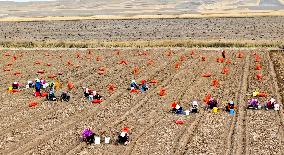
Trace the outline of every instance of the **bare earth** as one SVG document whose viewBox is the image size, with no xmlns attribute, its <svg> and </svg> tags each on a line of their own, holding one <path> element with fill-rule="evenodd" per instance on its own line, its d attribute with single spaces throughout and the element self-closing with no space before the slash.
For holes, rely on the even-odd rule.
<svg viewBox="0 0 284 155">
<path fill-rule="evenodd" d="M 1 71 L 1 85 L 0 134 L 0 154 L 162 154 L 166 155 L 179 154 L 255 154 L 259 155 L 276 154 L 283 154 L 284 147 L 283 122 L 283 111 L 247 110 L 245 106 L 250 93 L 258 88 L 268 94 L 268 98 L 260 98 L 261 101 L 265 101 L 270 97 L 275 97 L 279 102 L 283 101 L 283 63 L 283 52 L 276 52 L 270 53 L 266 49 L 242 50 L 244 58 L 237 58 L 238 49 L 227 49 L 227 59 L 231 60 L 231 64 L 216 62 L 216 58 L 221 56 L 219 52 L 215 50 L 187 49 L 121 49 L 119 55 L 117 50 L 110 49 L 80 50 L 60 50 L 28 51 L 22 50 L 8 53 L 3 51 L 0 60 L 2 70 L 10 67 L 11 71 Z M 25 84 L 29 80 L 39 77 L 47 78 L 48 74 L 55 74 L 57 79 L 64 85 L 57 93 L 66 88 L 66 81 L 73 81 L 76 87 L 71 92 L 72 98 L 70 102 L 49 102 L 41 98 L 34 98 L 32 89 L 25 89 L 19 93 L 10 94 L 5 89 L 15 80 Z M 220 108 L 224 107 L 227 101 L 233 99 L 237 105 L 236 115 L 232 116 L 223 111 L 215 113 L 200 108 L 200 113 L 187 116 L 169 114 L 171 102 L 178 101 L 185 109 L 189 108 L 189 102 L 196 98 L 200 103 L 200 107 L 204 106 L 202 99 L 208 92 L 220 101 Z M 83 128 L 89 126 L 101 137 L 111 136 L 112 144 L 88 145 L 79 141 L 79 136 Z M 127 89 L 129 81 L 134 78 L 138 81 L 142 79 L 149 81 L 154 79 L 159 82 L 151 85 L 150 90 L 143 94 L 131 94 Z M 83 86 L 93 88 L 106 98 L 101 104 L 92 104 L 83 97 Z M 127 146 L 120 146 L 113 143 L 120 129 L 126 126 L 130 128 L 131 143 Z M 263 79 L 260 81 L 256 80 L 256 75 L 259 71 L 255 70 L 256 63 L 254 57 L 257 53 L 261 59 Z M 111 83 L 116 84 L 116 90 L 110 94 L 107 86 Z M 27 107 L 31 100 L 39 101 L 39 105 L 33 108 Z M 106 67 L 106 72 L 102 76 L 97 73 L 99 67 Z M 163 86 L 166 90 L 166 95 L 161 97 L 157 94 Z M 180 125 L 174 124 L 176 119 L 184 119 L 186 124 Z M 218 88 L 213 87 L 211 82 L 215 79 L 219 80 Z M 220 73 L 225 66 L 229 69 L 228 75 Z M 132 72 L 134 67 L 138 67 L 140 72 L 135 76 Z M 200 76 L 207 72 L 211 72 L 212 76 L 208 78 Z M 36 72 L 41 69 L 45 70 L 45 74 L 36 75 Z M 122 60 L 128 61 L 128 65 L 118 64 Z M 43 59 L 41 64 L 35 65 L 35 61 Z M 22 73 L 17 76 L 13 75 L 17 71 Z M 202 56 L 206 57 L 206 61 L 201 61 Z M 16 60 L 12 62 L 12 56 L 16 56 Z M 56 75 L 60 70 L 64 75 Z M 149 64 L 149 60 L 153 60 L 153 64 Z M 80 57 L 76 58 L 79 51 Z M 47 66 L 48 62 L 52 66 Z M 177 62 L 180 66 L 176 67 Z"/>
<path fill-rule="evenodd" d="M 248 154 L 257 155 L 284 154 L 283 94 L 284 84 L 284 52 L 279 50 L 259 49 L 225 49 L 227 53 L 225 63 L 215 61 L 221 56 L 220 49 L 156 48 L 110 48 L 98 48 L 95 49 L 0 49 L 0 103 L 0 154 L 40 154 L 44 155 L 49 154 L 129 154 L 159 154 L 163 155 L 184 154 L 239 155 Z M 250 42 L 284 42 L 284 27 L 283 0 L 204 0 L 197 1 L 185 0 L 162 1 L 158 0 L 134 0 L 124 1 L 100 0 L 96 1 L 86 0 L 62 0 L 54 2 L 38 2 L 26 3 L 0 2 L 0 43 L 11 42 L 58 42 L 71 41 L 86 42 L 95 40 L 100 41 L 141 41 L 176 40 L 224 40 Z M 58 80 L 62 84 L 56 95 L 67 89 L 66 85 L 69 80 L 76 86 L 70 92 L 71 102 L 52 102 L 33 96 L 34 89 L 25 89 L 17 93 L 9 93 L 6 88 L 16 81 L 24 84 L 39 77 L 52 81 Z M 259 98 L 262 103 L 273 97 L 281 104 L 281 111 L 265 110 L 246 110 L 246 103 L 256 89 L 268 93 L 267 98 Z M 80 133 L 86 127 L 90 127 L 100 138 L 111 137 L 111 144 L 87 145 L 80 141 Z M 193 100 L 198 100 L 200 107 L 199 114 L 175 115 L 169 112 L 172 102 L 177 101 L 185 110 Z M 145 93 L 131 93 L 126 89 L 133 78 L 139 82 L 143 79 L 147 80 L 151 89 Z M 92 88 L 105 97 L 101 104 L 93 104 L 83 97 L 83 87 Z M 219 100 L 221 110 L 216 114 L 204 108 L 203 98 L 208 93 Z M 115 145 L 114 141 L 123 127 L 130 127 L 130 144 L 126 146 Z M 235 115 L 230 115 L 222 109 L 230 99 L 235 101 L 237 107 Z M 117 87 L 113 93 L 108 90 L 109 83 Z M 159 92 L 161 88 L 166 88 L 166 96 L 160 96 Z M 31 101 L 38 101 L 38 105 L 34 107 L 28 106 Z M 219 80 L 218 88 L 211 85 L 213 80 Z M 186 120 L 184 124 L 175 124 L 176 119 Z M 206 72 L 212 72 L 212 77 L 201 77 Z M 102 66 L 106 70 L 102 75 L 97 72 Z M 225 66 L 230 71 L 226 74 L 221 73 Z M 255 78 L 260 72 L 263 76 L 260 81 Z M 261 64 L 262 70 L 256 70 L 256 64 Z M 236 57 L 240 51 L 245 55 L 241 58 Z M 255 60 L 256 54 L 260 56 L 260 63 Z M 121 60 L 128 61 L 126 65 L 120 64 Z M 133 74 L 134 68 L 138 68 L 138 74 Z M 38 74 L 37 70 L 44 70 L 44 74 Z M 56 75 L 55 79 L 47 77 L 52 74 Z M 149 84 L 152 79 L 159 82 Z M 200 58 L 205 57 L 205 62 Z"/>
<path fill-rule="evenodd" d="M 55 40 L 70 41 L 103 40 L 111 41 L 118 40 L 145 40 L 168 39 L 181 39 L 204 40 L 233 40 L 264 41 L 283 42 L 284 34 L 284 17 L 256 17 L 234 18 L 213 18 L 181 19 L 151 19 L 129 20 L 90 20 L 68 21 L 46 21 L 24 22 L 0 22 L 0 41 L 42 41 Z"/>
</svg>

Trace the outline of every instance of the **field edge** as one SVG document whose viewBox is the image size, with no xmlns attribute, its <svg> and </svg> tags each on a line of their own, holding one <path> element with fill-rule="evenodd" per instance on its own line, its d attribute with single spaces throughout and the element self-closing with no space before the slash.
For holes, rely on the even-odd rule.
<svg viewBox="0 0 284 155">
<path fill-rule="evenodd" d="M 89 40 L 85 41 L 81 40 L 73 41 L 54 40 L 32 41 L 0 41 L 0 48 L 117 48 L 121 47 L 142 48 L 151 48 L 155 47 L 159 48 L 164 47 L 169 47 L 173 48 L 173 47 L 196 48 L 220 48 L 224 47 L 243 48 L 241 47 L 248 48 L 263 48 L 261 47 L 270 48 L 275 48 L 284 49 L 284 41 L 271 41 L 265 40 L 267 41 L 251 40 L 199 40 L 187 39 L 159 39 L 157 40 L 144 40 L 122 41 L 115 41 L 93 40 Z"/>
</svg>

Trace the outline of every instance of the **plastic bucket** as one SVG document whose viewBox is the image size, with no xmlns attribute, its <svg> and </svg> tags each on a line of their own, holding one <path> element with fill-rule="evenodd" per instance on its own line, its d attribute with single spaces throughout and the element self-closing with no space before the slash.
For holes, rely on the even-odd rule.
<svg viewBox="0 0 284 155">
<path fill-rule="evenodd" d="M 8 89 L 8 91 L 12 91 L 13 87 L 11 86 L 9 86 Z"/>
<path fill-rule="evenodd" d="M 279 104 L 275 104 L 274 107 L 274 108 L 275 111 L 279 111 L 280 109 L 280 108 Z"/>
<path fill-rule="evenodd" d="M 100 137 L 95 137 L 95 144 L 100 144 Z"/>
<path fill-rule="evenodd" d="M 213 113 L 217 113 L 218 112 L 218 108 L 217 107 L 213 107 L 212 111 Z"/>
<path fill-rule="evenodd" d="M 110 137 L 105 137 L 105 143 L 108 144 L 110 143 Z"/>
<path fill-rule="evenodd" d="M 230 115 L 234 115 L 235 114 L 235 110 L 234 109 L 230 109 Z"/>
<path fill-rule="evenodd" d="M 188 111 L 187 109 L 185 112 L 185 115 L 189 115 L 190 113 L 189 109 Z"/>
</svg>

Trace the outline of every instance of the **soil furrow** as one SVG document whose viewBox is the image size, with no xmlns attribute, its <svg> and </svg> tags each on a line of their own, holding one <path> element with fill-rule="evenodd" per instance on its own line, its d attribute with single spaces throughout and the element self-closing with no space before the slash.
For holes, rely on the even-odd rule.
<svg viewBox="0 0 284 155">
<path fill-rule="evenodd" d="M 231 116 L 226 112 L 222 111 L 223 107 L 225 107 L 230 100 L 232 100 L 236 103 L 235 97 L 238 91 L 233 88 L 238 88 L 240 82 L 242 78 L 242 74 L 239 74 L 245 63 L 242 59 L 235 61 L 233 66 L 229 67 L 230 71 L 228 75 L 223 75 L 219 72 L 215 73 L 216 75 L 215 79 L 219 79 L 220 87 L 212 89 L 211 90 L 213 97 L 219 101 L 219 105 L 220 111 L 217 113 L 213 113 L 210 111 L 205 111 L 201 114 L 204 115 L 204 119 L 196 118 L 201 121 L 197 124 L 199 124 L 198 129 L 194 129 L 188 130 L 190 132 L 188 133 L 185 132 L 185 137 L 187 134 L 191 135 L 192 130 L 196 131 L 193 135 L 193 137 L 187 136 L 191 138 L 187 141 L 186 138 L 182 142 L 186 141 L 180 145 L 184 147 L 179 153 L 182 154 L 193 154 L 206 153 L 210 153 L 225 154 L 224 150 L 219 150 L 217 149 L 226 143 L 226 140 L 229 133 L 230 125 L 233 120 Z M 211 70 L 221 70 L 222 66 L 221 65 L 219 69 L 215 68 Z M 235 83 L 228 82 L 233 80 L 234 78 Z M 205 139 L 204 135 L 208 135 Z"/>
<path fill-rule="evenodd" d="M 121 123 L 126 121 L 129 116 L 127 115 L 133 115 L 134 111 L 136 113 L 141 110 L 136 111 L 138 110 L 136 109 L 143 109 L 140 107 L 144 105 L 143 104 L 144 102 L 148 102 L 151 98 L 151 97 L 144 96 L 146 97 L 139 102 L 134 107 L 130 109 L 125 113 L 121 116 L 112 121 L 107 121 L 112 123 L 107 124 L 109 123 L 104 124 L 105 127 L 110 128 L 114 126 L 120 126 Z M 176 77 L 183 71 L 179 70 L 177 74 L 175 76 L 168 79 L 164 81 L 161 81 L 163 86 L 164 84 L 165 86 Z M 158 89 L 156 88 L 152 88 L 150 89 L 155 89 L 155 91 L 150 90 L 145 94 L 153 95 L 153 97 L 157 95 L 156 93 Z M 74 150 L 79 150 L 85 145 L 78 145 L 77 147 L 71 150 L 69 150 L 69 154 L 72 153 L 74 153 Z M 164 74 L 159 72 L 154 76 L 160 77 L 160 76 Z M 168 66 L 167 65 L 167 69 L 170 69 L 171 71 L 172 65 Z M 100 125 L 95 128 L 99 129 L 104 127 L 100 127 Z M 182 65 L 186 67 L 188 65 Z M 60 153 L 66 153 L 61 151 Z M 155 93 L 150 93 L 153 92 Z M 161 79 L 163 79 L 162 77 Z"/>
<path fill-rule="evenodd" d="M 70 124 L 73 124 L 80 120 L 81 118 L 82 120 L 85 116 L 87 118 L 93 114 L 89 113 L 88 115 L 82 116 L 72 120 L 73 123 Z M 27 148 L 23 149 L 27 151 L 28 151 L 29 148 L 30 150 L 33 143 L 26 145 L 31 147 Z M 110 100 L 108 101 L 111 102 L 112 101 L 119 96 L 121 95 L 117 95 Z M 45 136 L 41 136 L 41 138 L 40 139 L 45 138 L 50 134 L 45 134 Z M 56 132 L 53 131 L 52 133 L 54 134 Z M 60 127 L 59 131 L 61 129 Z M 22 151 L 20 150 L 19 150 L 17 151 Z M 66 122 L 65 124 L 67 124 Z M 40 138 L 36 138 L 38 139 Z"/>
<path fill-rule="evenodd" d="M 282 128 L 279 120 L 279 116 L 277 111 L 271 110 L 247 110 L 246 143 L 246 154 L 279 154 L 283 148 L 281 144 L 281 138 L 282 140 L 281 133 Z M 262 78 L 260 81 L 256 80 L 256 74 L 259 74 L 259 71 L 250 72 L 249 79 L 250 84 L 248 88 L 248 92 L 251 93 L 256 90 L 262 91 L 268 94 L 266 98 L 260 97 L 259 100 L 262 103 L 267 102 L 271 97 L 276 98 L 273 86 L 273 80 L 271 75 L 271 71 L 269 65 L 269 59 L 267 56 L 267 51 L 263 51 L 259 52 L 256 52 L 255 55 L 259 55 L 261 59 L 260 65 L 262 65 L 262 69 L 260 73 L 264 76 Z M 251 61 L 251 70 L 254 70 L 255 66 L 254 58 Z M 251 99 L 250 95 L 247 99 Z"/>
<path fill-rule="evenodd" d="M 247 52 L 246 60 L 244 68 L 242 80 L 240 86 L 239 93 L 238 91 L 237 107 L 236 112 L 234 116 L 234 122 L 231 124 L 229 137 L 227 141 L 228 149 L 227 147 L 226 153 L 227 155 L 231 155 L 235 154 L 239 155 L 241 154 L 245 154 L 244 150 L 245 150 L 245 140 L 246 116 L 246 106 L 245 95 L 247 94 L 248 84 L 248 80 L 250 61 L 250 54 L 251 53 Z"/>
</svg>

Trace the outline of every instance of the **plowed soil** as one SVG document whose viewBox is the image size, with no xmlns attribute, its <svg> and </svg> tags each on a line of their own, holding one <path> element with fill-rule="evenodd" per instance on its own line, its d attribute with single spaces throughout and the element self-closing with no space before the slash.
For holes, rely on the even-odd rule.
<svg viewBox="0 0 284 155">
<path fill-rule="evenodd" d="M 221 55 L 220 51 L 196 49 L 114 49 L 64 50 L 32 50 L 2 51 L 0 59 L 1 102 L 0 117 L 0 154 L 164 154 L 259 154 L 284 154 L 283 111 L 246 109 L 247 100 L 252 97 L 252 92 L 257 89 L 267 93 L 268 97 L 260 98 L 261 102 L 267 101 L 273 96 L 279 103 L 283 103 L 283 72 L 284 53 L 279 51 L 269 51 L 261 49 L 250 50 L 228 49 L 225 61 L 220 63 L 216 61 Z M 61 88 L 55 92 L 58 96 L 62 90 L 67 90 L 66 85 L 68 81 L 73 82 L 76 87 L 70 91 L 71 98 L 70 102 L 55 102 L 47 101 L 43 98 L 34 98 L 32 89 L 25 89 L 17 93 L 8 93 L 7 89 L 12 82 L 17 81 L 26 85 L 27 81 L 36 78 L 44 78 L 49 81 L 57 81 L 61 82 Z M 86 127 L 90 127 L 100 138 L 111 137 L 111 144 L 88 145 L 80 140 L 80 133 Z M 176 101 L 185 109 L 189 109 L 192 100 L 198 100 L 200 113 L 187 115 L 178 115 L 170 113 L 171 103 Z M 132 78 L 139 82 L 143 79 L 148 81 L 150 88 L 146 93 L 130 93 L 127 89 Z M 83 97 L 83 87 L 93 88 L 105 98 L 101 104 L 93 104 Z M 219 110 L 216 114 L 206 108 L 203 99 L 208 92 L 219 101 Z M 130 141 L 128 146 L 116 145 L 114 142 L 123 127 L 129 127 Z M 229 100 L 235 101 L 237 107 L 235 115 L 230 115 L 223 110 Z M 113 93 L 108 90 L 108 84 L 113 84 L 117 87 Z M 28 106 L 30 101 L 36 101 L 40 104 L 32 108 Z M 159 92 L 161 88 L 166 88 L 166 96 L 160 96 Z M 104 67 L 106 71 L 103 75 L 98 74 L 99 67 Z M 183 119 L 185 124 L 175 124 L 176 119 Z M 212 84 L 212 80 L 218 80 L 219 85 L 215 88 Z M 201 77 L 206 72 L 212 73 L 211 77 Z M 262 73 L 262 79 L 257 81 L 256 74 Z M 257 63 L 261 64 L 261 70 L 254 69 Z M 227 74 L 221 73 L 224 67 L 229 69 Z M 57 75 L 54 80 L 47 77 L 51 74 Z M 255 62 L 255 56 L 261 57 L 259 62 Z M 37 70 L 44 70 L 45 74 L 38 74 Z M 157 80 L 157 84 L 150 84 L 150 80 Z M 240 52 L 244 54 L 242 58 L 236 57 Z M 133 73 L 134 68 L 138 68 L 138 74 Z M 129 64 L 119 64 L 123 60 Z M 205 62 L 200 58 L 205 56 Z M 39 60 L 41 64 L 34 64 Z M 10 71 L 3 71 L 9 67 Z M 22 74 L 14 75 L 18 71 Z M 62 75 L 57 74 L 62 71 Z"/>
<path fill-rule="evenodd" d="M 278 17 L 242 17 L 214 18 L 180 19 L 151 19 L 129 20 L 95 20 L 61 21 L 46 21 L 24 22 L 0 22 L 0 41 L 48 41 L 56 40 L 67 41 L 106 40 L 110 41 L 141 40 L 166 39 L 179 39 L 202 40 L 234 40 L 238 41 L 242 40 L 271 41 L 278 41 L 282 43 L 284 31 L 284 19 L 283 15 Z"/>
</svg>

